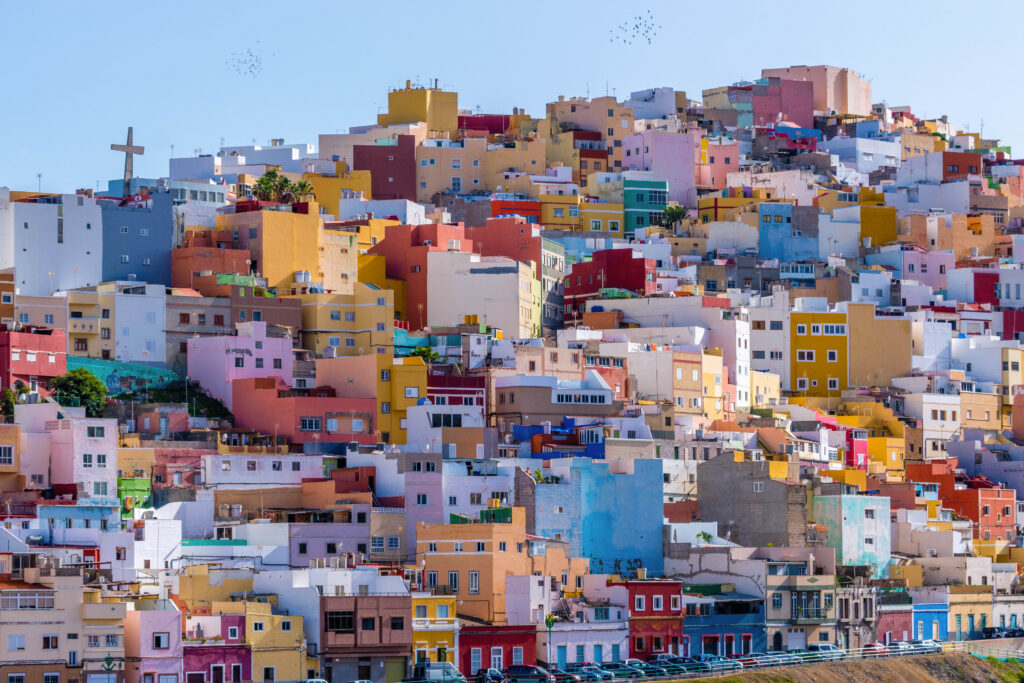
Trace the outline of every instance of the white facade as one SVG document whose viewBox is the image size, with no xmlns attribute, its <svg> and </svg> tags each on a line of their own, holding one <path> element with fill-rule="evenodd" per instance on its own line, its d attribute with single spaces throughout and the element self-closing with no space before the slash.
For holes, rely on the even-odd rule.
<svg viewBox="0 0 1024 683">
<path fill-rule="evenodd" d="M 900 167 L 902 155 L 900 140 L 891 141 L 869 138 L 839 136 L 820 143 L 818 150 L 839 156 L 841 162 L 856 169 L 860 173 L 869 173 L 877 170 L 882 167 Z"/>
<path fill-rule="evenodd" d="M 337 220 L 345 221 L 365 217 L 371 214 L 376 218 L 386 218 L 394 216 L 404 225 L 420 225 L 426 223 L 426 206 L 404 199 L 382 200 L 371 200 L 363 198 L 362 193 L 358 193 L 353 196 L 346 196 L 343 192 L 337 208 Z"/>
<path fill-rule="evenodd" d="M 970 192 L 968 180 L 936 184 L 921 184 L 910 188 L 890 186 L 883 186 L 886 205 L 897 209 L 897 215 L 901 218 L 911 213 L 924 213 L 931 212 L 967 214 L 970 208 Z M 921 245 L 928 249 L 937 245 L 932 242 L 932 225 L 929 224 L 928 235 L 930 244 Z M 946 217 L 947 225 L 950 218 Z"/>
<path fill-rule="evenodd" d="M 165 331 L 166 311 L 166 286 L 136 282 L 117 282 L 118 293 L 115 297 L 115 307 L 114 318 L 117 323 L 115 359 L 124 362 L 134 362 L 152 365 L 164 365 L 166 361 L 166 335 Z"/>
<path fill-rule="evenodd" d="M 859 257 L 861 245 L 860 206 L 836 207 L 832 213 L 820 213 L 818 223 L 818 259 L 826 262 L 830 256 L 838 256 L 855 259 Z"/>
<path fill-rule="evenodd" d="M 750 335 L 751 356 L 750 365 L 752 369 L 770 372 L 779 376 L 781 386 L 790 387 L 788 358 L 790 343 L 790 302 L 788 289 L 778 288 L 769 296 L 753 297 L 748 308 L 751 326 Z"/>
<path fill-rule="evenodd" d="M 315 479 L 324 477 L 323 455 L 290 453 L 278 454 L 240 454 L 224 453 L 202 455 L 202 483 L 206 488 L 241 489 L 267 488 L 271 486 L 300 487 L 303 479 Z"/>
<path fill-rule="evenodd" d="M 11 202 L 8 188 L 0 187 L 0 269 L 15 267 L 17 293 L 28 296 L 46 296 L 56 291 L 95 285 L 102 280 L 102 212 L 95 199 L 71 194 L 49 197 L 47 202 Z"/>
</svg>

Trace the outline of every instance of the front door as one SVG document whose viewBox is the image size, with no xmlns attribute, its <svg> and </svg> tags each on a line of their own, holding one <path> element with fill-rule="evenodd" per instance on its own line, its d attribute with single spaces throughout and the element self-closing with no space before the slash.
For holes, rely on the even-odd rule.
<svg viewBox="0 0 1024 683">
<path fill-rule="evenodd" d="M 718 636 L 703 636 L 702 641 L 702 654 L 719 655 L 719 640 Z"/>
<path fill-rule="evenodd" d="M 595 643 L 593 646 L 593 661 L 599 664 L 603 662 L 603 645 L 599 643 Z"/>
<path fill-rule="evenodd" d="M 224 683 L 224 665 L 211 665 L 211 679 L 212 683 Z"/>
<path fill-rule="evenodd" d="M 781 631 L 777 631 L 773 636 L 772 643 L 772 649 L 775 651 L 779 651 L 783 650 L 783 636 Z"/>
<path fill-rule="evenodd" d="M 564 670 L 566 666 L 567 660 L 567 647 L 564 645 L 559 645 L 556 649 L 556 654 L 557 668 Z"/>
</svg>

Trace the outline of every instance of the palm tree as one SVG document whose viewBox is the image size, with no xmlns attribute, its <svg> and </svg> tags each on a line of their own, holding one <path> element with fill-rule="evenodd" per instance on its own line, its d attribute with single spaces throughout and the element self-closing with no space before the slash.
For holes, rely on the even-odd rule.
<svg viewBox="0 0 1024 683">
<path fill-rule="evenodd" d="M 277 175 L 275 185 L 275 189 L 274 193 L 276 201 L 283 203 L 289 203 L 295 201 L 295 195 L 293 191 L 291 181 L 285 176 L 281 175 Z"/>
<path fill-rule="evenodd" d="M 297 200 L 303 201 L 316 200 L 315 189 L 312 184 L 305 180 L 300 180 L 291 184 L 291 191 L 295 196 Z"/>
<path fill-rule="evenodd" d="M 263 201 L 273 201 L 276 195 L 276 189 L 279 179 L 279 175 L 276 170 L 269 170 L 262 175 L 253 186 L 252 191 L 254 197 Z"/>
<path fill-rule="evenodd" d="M 678 206 L 669 206 L 665 208 L 660 224 L 664 227 L 671 228 L 675 223 L 686 219 L 689 215 L 688 207 Z"/>
</svg>

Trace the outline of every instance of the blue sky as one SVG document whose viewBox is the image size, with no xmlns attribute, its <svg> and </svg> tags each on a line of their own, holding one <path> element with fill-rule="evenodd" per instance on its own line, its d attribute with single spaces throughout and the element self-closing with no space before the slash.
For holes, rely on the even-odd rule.
<svg viewBox="0 0 1024 683">
<path fill-rule="evenodd" d="M 177 156 L 214 151 L 221 144 L 266 144 L 271 137 L 316 144 L 318 134 L 373 122 L 389 88 L 401 86 L 407 78 L 434 79 L 460 93 L 460 106 L 501 114 L 518 105 L 536 117 L 558 95 L 604 95 L 606 82 L 620 97 L 644 87 L 673 86 L 699 99 L 701 89 L 759 76 L 761 67 L 826 63 L 853 68 L 872 80 L 874 101 L 911 105 L 917 114 L 949 116 L 955 125 L 985 132 L 1010 144 L 1024 145 L 1024 94 L 1017 86 L 1015 33 L 1024 18 L 1021 0 L 971 4 L 938 1 L 903 9 L 871 3 L 844 3 L 825 10 L 822 2 L 737 0 L 726 4 L 673 0 L 632 3 L 566 0 L 405 2 L 191 2 L 31 2 L 5 5 L 0 31 L 0 53 L 5 69 L 0 86 L 0 186 L 35 190 L 39 172 L 45 191 L 70 191 L 120 176 L 124 157 L 109 150 L 110 142 L 122 142 L 129 124 L 147 153 L 136 161 L 137 176 L 165 176 L 172 143 Z M 651 44 L 612 45 L 607 32 L 648 9 L 662 28 Z M 259 53 L 264 68 L 256 77 L 240 75 L 228 65 L 234 53 Z"/>
</svg>

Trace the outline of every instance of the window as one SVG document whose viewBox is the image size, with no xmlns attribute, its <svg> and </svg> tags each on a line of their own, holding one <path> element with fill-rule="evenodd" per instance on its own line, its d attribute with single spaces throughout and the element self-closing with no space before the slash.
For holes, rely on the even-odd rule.
<svg viewBox="0 0 1024 683">
<path fill-rule="evenodd" d="M 387 538 L 387 546 L 389 550 L 394 550 L 400 548 L 400 537 L 396 535 L 389 535 Z"/>
<path fill-rule="evenodd" d="M 26 650 L 26 637 L 22 633 L 17 635 L 7 635 L 7 650 L 11 651 Z"/>
<path fill-rule="evenodd" d="M 753 493 L 764 493 L 764 481 L 754 481 L 753 484 Z"/>
<path fill-rule="evenodd" d="M 120 636 L 116 634 L 107 634 L 104 639 L 105 647 L 111 648 L 115 648 L 119 646 Z"/>
<path fill-rule="evenodd" d="M 428 505 L 428 494 L 424 493 L 418 493 L 416 499 L 418 505 Z"/>
<path fill-rule="evenodd" d="M 307 549 L 308 547 L 306 542 L 302 542 L 298 543 L 298 554 L 303 555 L 307 554 Z"/>
<path fill-rule="evenodd" d="M 680 595 L 672 595 L 670 605 L 671 610 L 676 611 L 680 610 Z"/>
<path fill-rule="evenodd" d="M 93 483 L 93 496 L 107 496 L 107 482 L 97 482 L 99 481 Z"/>
<path fill-rule="evenodd" d="M 390 629 L 393 631 L 400 631 L 404 630 L 404 617 L 391 617 L 390 622 Z"/>
<path fill-rule="evenodd" d="M 100 647 L 100 637 L 97 635 L 89 635 L 87 638 L 87 647 L 92 648 L 96 648 Z"/>
<path fill-rule="evenodd" d="M 797 334 L 800 335 L 806 335 L 806 325 L 804 324 L 798 324 L 797 327 Z"/>
<path fill-rule="evenodd" d="M 499 669 L 503 668 L 503 647 L 491 647 L 490 657 L 491 655 L 491 667 Z"/>
<path fill-rule="evenodd" d="M 641 595 L 637 595 L 634 599 L 634 609 L 637 611 L 645 611 L 645 596 Z"/>
<path fill-rule="evenodd" d="M 300 431 L 311 431 L 318 432 L 322 430 L 322 419 L 318 417 L 302 417 L 300 421 Z"/>
<path fill-rule="evenodd" d="M 663 596 L 659 595 L 654 595 L 656 596 L 652 596 L 652 610 L 657 611 L 663 610 Z"/>
<path fill-rule="evenodd" d="M 169 632 L 155 632 L 153 635 L 153 649 L 169 649 Z"/>
<path fill-rule="evenodd" d="M 383 552 L 385 548 L 385 538 L 382 536 L 372 536 L 371 539 L 371 552 Z"/>
<path fill-rule="evenodd" d="M 471 648 L 470 655 L 470 671 L 476 672 L 482 668 L 482 652 L 481 648 Z"/>
<path fill-rule="evenodd" d="M 470 571 L 468 581 L 468 592 L 471 594 L 479 594 L 479 571 Z"/>
<path fill-rule="evenodd" d="M 772 596 L 772 607 L 775 609 L 781 609 L 782 605 L 782 595 L 779 593 L 774 593 Z"/>
<path fill-rule="evenodd" d="M 458 571 L 448 571 L 448 584 L 453 593 L 458 593 L 459 577 Z"/>
<path fill-rule="evenodd" d="M 390 414 L 391 410 L 391 406 L 390 402 L 381 402 L 381 414 Z"/>
<path fill-rule="evenodd" d="M 354 632 L 354 612 L 350 611 L 325 611 L 326 631 L 334 633 L 350 633 Z"/>
<path fill-rule="evenodd" d="M 838 358 L 837 359 L 838 354 L 836 350 L 827 350 L 827 362 L 837 362 Z"/>
<path fill-rule="evenodd" d="M 87 436 L 90 438 L 105 438 L 105 426 L 88 426 L 87 429 Z"/>
</svg>

